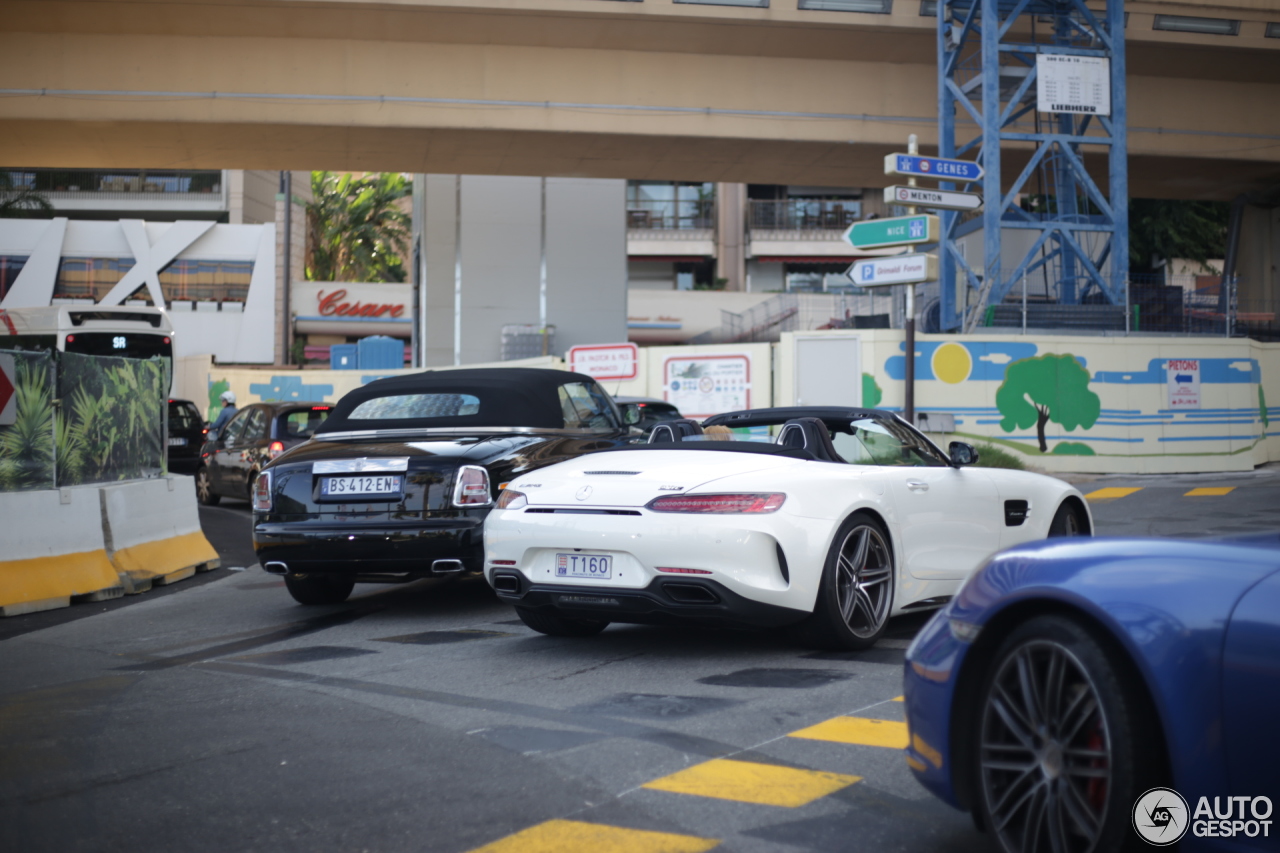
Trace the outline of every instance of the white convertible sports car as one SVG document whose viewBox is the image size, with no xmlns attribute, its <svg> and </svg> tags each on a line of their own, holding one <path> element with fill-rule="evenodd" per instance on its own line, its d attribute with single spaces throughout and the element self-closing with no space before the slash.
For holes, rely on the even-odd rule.
<svg viewBox="0 0 1280 853">
<path fill-rule="evenodd" d="M 1058 479 L 1020 471 L 971 467 L 978 455 L 972 446 L 952 441 L 949 455 L 893 413 L 865 409 L 809 407 L 748 410 L 715 416 L 701 426 L 686 420 L 658 426 L 646 444 L 598 452 L 532 472 L 507 483 L 485 525 L 485 576 L 501 600 L 512 603 L 527 626 L 549 635 L 594 635 L 612 622 L 659 623 L 682 621 L 732 625 L 789 626 L 808 644 L 829 649 L 861 649 L 875 643 L 892 615 L 941 606 L 994 551 L 1050 536 L 1091 535 L 1093 521 L 1081 493 Z"/>
</svg>

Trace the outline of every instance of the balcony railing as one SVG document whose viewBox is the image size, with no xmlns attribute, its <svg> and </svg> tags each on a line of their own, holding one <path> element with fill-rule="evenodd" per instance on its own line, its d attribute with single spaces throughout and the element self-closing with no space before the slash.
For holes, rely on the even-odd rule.
<svg viewBox="0 0 1280 853">
<path fill-rule="evenodd" d="M 152 196 L 165 201 L 210 201 L 222 193 L 222 172 L 218 170 L 59 170 L 9 170 L 7 176 L 10 187 L 30 187 L 52 201 L 79 199 L 124 200 Z"/>
<path fill-rule="evenodd" d="M 716 208 L 714 199 L 690 201 L 658 201 L 628 200 L 627 205 L 627 228 L 633 230 L 706 230 L 715 228 Z"/>
<path fill-rule="evenodd" d="M 777 231 L 841 231 L 861 218 L 862 204 L 857 199 L 831 200 L 789 199 L 785 200 L 749 200 L 748 223 L 750 230 Z"/>
</svg>

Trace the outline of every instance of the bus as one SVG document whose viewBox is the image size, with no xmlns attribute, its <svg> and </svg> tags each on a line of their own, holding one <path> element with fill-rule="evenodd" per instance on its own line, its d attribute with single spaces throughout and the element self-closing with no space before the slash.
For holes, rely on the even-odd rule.
<svg viewBox="0 0 1280 853">
<path fill-rule="evenodd" d="M 56 305 L 47 307 L 0 309 L 0 349 L 35 351 L 57 351 L 99 356 L 115 356 L 143 359 L 159 356 L 165 361 L 169 376 L 173 376 L 173 329 L 166 312 L 153 307 L 80 305 Z"/>
</svg>

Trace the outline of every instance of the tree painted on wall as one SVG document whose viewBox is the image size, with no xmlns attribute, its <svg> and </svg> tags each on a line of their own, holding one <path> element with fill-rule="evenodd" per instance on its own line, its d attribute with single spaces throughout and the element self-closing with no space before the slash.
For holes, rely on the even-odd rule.
<svg viewBox="0 0 1280 853">
<path fill-rule="evenodd" d="M 1046 422 L 1053 421 L 1069 431 L 1079 427 L 1087 429 L 1093 426 L 1100 414 L 1100 398 L 1088 388 L 1090 374 L 1072 354 L 1047 354 L 1012 362 L 1006 370 L 1004 380 L 996 395 L 997 408 L 1003 416 L 1000 426 L 1006 432 L 1035 425 L 1041 453 L 1048 451 L 1045 433 Z"/>
<path fill-rule="evenodd" d="M 867 408 L 874 408 L 879 406 L 883 396 L 882 391 L 875 378 L 872 374 L 863 372 L 862 377 L 862 407 Z"/>
</svg>

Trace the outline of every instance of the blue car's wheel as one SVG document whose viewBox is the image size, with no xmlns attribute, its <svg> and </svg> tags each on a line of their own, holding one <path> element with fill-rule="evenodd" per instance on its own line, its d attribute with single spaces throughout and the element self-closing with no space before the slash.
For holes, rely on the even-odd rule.
<svg viewBox="0 0 1280 853">
<path fill-rule="evenodd" d="M 1151 759 L 1149 742 L 1138 725 L 1139 700 L 1120 678 L 1107 652 L 1080 624 L 1060 616 L 1040 616 L 1026 622 L 1007 637 L 993 658 L 979 698 L 977 763 L 978 803 L 984 823 L 1008 853 L 1087 853 L 1122 849 L 1137 840 L 1130 828 L 1130 809 L 1146 785 L 1149 768 L 1159 764 Z"/>
</svg>

